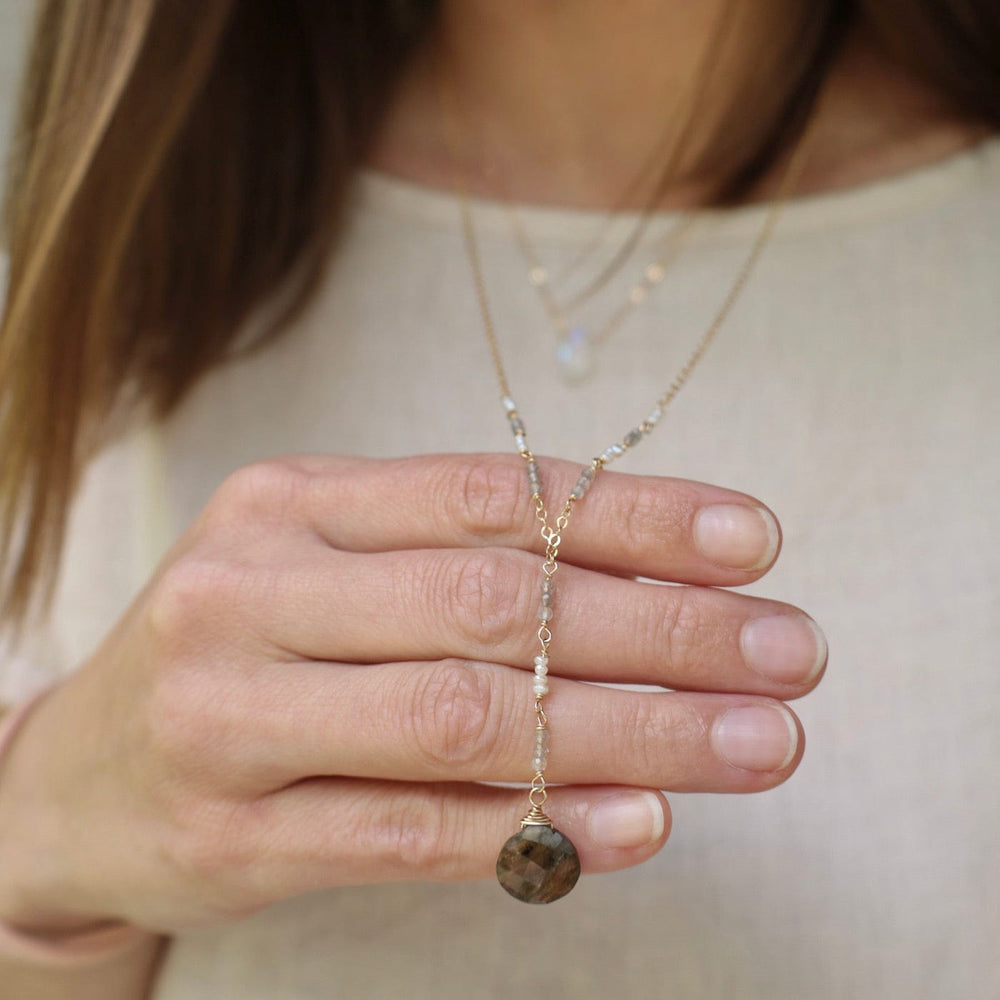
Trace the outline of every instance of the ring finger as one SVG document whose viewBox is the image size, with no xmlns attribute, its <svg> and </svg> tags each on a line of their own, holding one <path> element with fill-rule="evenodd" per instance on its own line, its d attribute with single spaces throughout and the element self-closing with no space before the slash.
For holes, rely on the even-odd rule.
<svg viewBox="0 0 1000 1000">
<path fill-rule="evenodd" d="M 258 792 L 276 788 L 307 775 L 333 775 L 409 781 L 522 781 L 531 771 L 531 751 L 535 722 L 530 678 L 520 672 L 496 665 L 451 660 L 362 666 L 304 663 L 264 669 L 236 693 L 217 700 L 210 727 L 214 745 L 237 748 L 230 756 L 234 780 Z M 554 724 L 547 777 L 558 783 L 609 783 L 680 791 L 753 792 L 776 786 L 792 773 L 801 756 L 804 741 L 798 720 L 782 702 L 746 695 L 621 690 L 555 678 L 545 705 Z M 246 733 L 245 718 L 255 718 L 252 733 Z"/>
</svg>

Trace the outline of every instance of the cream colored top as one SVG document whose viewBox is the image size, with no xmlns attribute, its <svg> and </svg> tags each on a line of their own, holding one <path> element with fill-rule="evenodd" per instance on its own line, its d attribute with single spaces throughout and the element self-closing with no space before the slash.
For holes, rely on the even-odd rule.
<svg viewBox="0 0 1000 1000">
<path fill-rule="evenodd" d="M 809 739 L 805 760 L 787 786 L 760 796 L 673 795 L 674 833 L 662 855 L 638 870 L 584 879 L 569 899 L 549 908 L 515 905 L 493 884 L 408 884 L 330 891 L 287 902 L 240 924 L 177 939 L 164 965 L 155 1000 L 520 997 L 952 1000 L 1000 996 L 1000 791 L 1000 547 L 996 523 L 1000 488 L 1000 139 L 889 182 L 793 202 L 729 322 L 655 434 L 619 467 L 715 482 L 761 497 L 782 519 L 785 542 L 778 568 L 752 590 L 799 604 L 815 616 L 830 637 L 831 667 L 821 688 L 797 705 Z M 384 456 L 436 451 L 507 450 L 512 442 L 496 394 L 451 196 L 368 174 L 359 180 L 348 237 L 310 311 L 286 337 L 261 354 L 208 377 L 162 433 L 140 432 L 96 462 L 77 506 L 53 627 L 0 666 L 0 698 L 13 699 L 78 662 L 117 617 L 162 552 L 231 470 L 267 454 L 311 450 Z M 477 202 L 476 217 L 511 381 L 537 452 L 585 460 L 644 416 L 713 314 L 763 218 L 758 206 L 710 216 L 667 279 L 601 351 L 598 374 L 580 387 L 561 384 L 551 363 L 554 341 L 499 207 Z M 523 216 L 542 256 L 558 269 L 602 226 L 599 215 L 528 209 Z M 599 318 L 620 299 L 637 268 L 628 268 L 592 313 Z M 673 220 L 655 219 L 636 266 Z M 610 247 L 629 229 L 623 218 L 603 234 Z"/>
</svg>

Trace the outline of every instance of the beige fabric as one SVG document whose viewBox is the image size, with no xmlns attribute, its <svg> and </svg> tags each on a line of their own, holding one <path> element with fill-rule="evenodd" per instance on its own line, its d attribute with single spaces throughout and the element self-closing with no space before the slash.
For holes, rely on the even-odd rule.
<svg viewBox="0 0 1000 1000">
<path fill-rule="evenodd" d="M 570 898 L 551 908 L 519 907 L 492 884 L 386 886 L 325 892 L 286 903 L 241 924 L 179 939 L 165 963 L 155 1000 L 510 997 L 738 997 L 742 1000 L 926 1000 L 1000 996 L 1000 869 L 998 865 L 1000 730 L 997 498 L 1000 493 L 1000 314 L 996 281 L 1000 252 L 1000 141 L 889 182 L 794 203 L 723 333 L 654 436 L 623 462 L 621 469 L 707 480 L 743 490 L 765 500 L 783 520 L 784 550 L 778 567 L 754 590 L 802 605 L 830 636 L 831 669 L 821 688 L 797 705 L 809 739 L 804 763 L 785 788 L 754 797 L 672 796 L 675 834 L 660 857 L 639 870 L 585 879 Z M 382 455 L 509 448 L 450 197 L 371 175 L 361 178 L 349 236 L 314 307 L 282 342 L 207 379 L 161 436 L 144 431 L 97 462 L 79 505 L 54 627 L 0 669 L 0 696 L 15 697 L 79 660 L 119 614 L 167 542 L 194 516 L 227 472 L 266 454 L 306 450 Z M 603 350 L 599 375 L 580 388 L 565 387 L 552 374 L 550 334 L 498 206 L 479 204 L 476 215 L 511 379 L 536 451 L 585 460 L 644 415 L 713 313 L 763 217 L 758 207 L 712 216 L 665 283 Z M 559 268 L 601 225 L 588 213 L 529 210 L 524 216 L 542 254 Z M 595 314 L 617 301 L 628 281 L 618 283 Z M 605 234 L 611 244 L 628 230 L 626 218 Z M 672 219 L 655 224 L 647 249 Z"/>
</svg>

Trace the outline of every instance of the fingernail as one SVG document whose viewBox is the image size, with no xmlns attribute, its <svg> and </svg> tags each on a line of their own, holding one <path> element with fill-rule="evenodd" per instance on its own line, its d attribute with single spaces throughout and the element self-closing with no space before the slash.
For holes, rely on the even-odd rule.
<svg viewBox="0 0 1000 1000">
<path fill-rule="evenodd" d="M 665 819 L 661 802 L 658 796 L 652 792 L 638 790 L 617 793 L 598 802 L 589 812 L 587 822 L 588 833 L 597 846 L 605 848 L 633 848 L 646 846 L 659 840 L 664 833 Z"/>
<path fill-rule="evenodd" d="M 771 564 L 777 552 L 780 536 L 778 525 L 771 513 L 761 507 L 735 504 L 719 504 L 702 508 L 696 516 L 693 532 L 695 545 L 704 557 L 717 565 L 746 570 L 760 570 Z"/>
<path fill-rule="evenodd" d="M 780 770 L 789 764 L 795 755 L 798 741 L 798 732 L 790 712 L 778 706 L 746 706 L 729 710 L 716 720 L 711 733 L 711 740 L 714 750 L 722 760 L 735 767 L 762 772 Z"/>
<path fill-rule="evenodd" d="M 767 679 L 787 684 L 799 684 L 809 682 L 818 675 L 827 659 L 827 643 L 824 635 L 817 625 L 807 616 L 799 614 L 786 614 L 753 619 L 746 622 L 740 631 L 740 648 L 745 662 L 749 669 Z"/>
</svg>

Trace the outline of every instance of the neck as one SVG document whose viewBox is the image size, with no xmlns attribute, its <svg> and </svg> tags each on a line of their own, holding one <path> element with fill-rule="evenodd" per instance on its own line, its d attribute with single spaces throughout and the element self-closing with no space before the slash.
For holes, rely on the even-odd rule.
<svg viewBox="0 0 1000 1000">
<path fill-rule="evenodd" d="M 598 0 L 563 3 L 540 0 L 517 4 L 484 0 L 445 2 L 438 46 L 439 58 L 447 59 L 469 137 L 480 124 L 479 148 L 490 158 L 483 166 L 494 169 L 502 182 L 540 188 L 548 177 L 554 181 L 552 195 L 577 203 L 603 203 L 622 194 L 623 182 L 642 175 L 645 164 L 661 165 L 677 142 L 687 114 L 690 94 L 717 24 L 730 0 L 705 0 L 694 5 L 683 1 L 632 0 L 611 4 Z M 642 199 L 647 193 L 640 182 L 635 195 Z"/>
<path fill-rule="evenodd" d="M 450 188 L 458 172 L 473 194 L 547 204 L 599 208 L 640 208 L 649 204 L 665 165 L 675 153 L 668 184 L 656 201 L 662 207 L 685 207 L 705 201 L 717 181 L 700 165 L 723 116 L 746 86 L 750 73 L 778 73 L 799 16 L 801 0 L 622 0 L 613 4 L 598 0 L 521 0 L 443 0 L 438 23 L 409 65 L 370 158 L 376 168 L 432 186 Z M 854 31 L 830 77 L 812 144 L 813 151 L 801 191 L 849 185 L 863 158 L 853 155 L 849 138 L 863 128 L 874 144 L 864 152 L 869 163 L 883 135 L 905 149 L 892 163 L 906 168 L 911 132 L 942 123 L 935 97 L 874 49 L 862 30 Z M 943 154 L 968 142 L 967 134 L 951 134 L 923 143 L 913 162 Z M 871 97 L 884 92 L 894 96 L 884 107 Z M 907 121 L 899 121 L 899 107 L 906 109 Z M 760 194 L 770 194 L 766 178 Z"/>
<path fill-rule="evenodd" d="M 686 105 L 717 27 L 730 8 L 741 5 L 730 0 L 702 0 L 698 5 L 679 0 L 626 0 L 613 4 L 593 0 L 559 3 L 548 0 L 527 0 L 513 5 L 503 0 L 443 0 L 438 23 L 407 73 L 383 135 L 403 139 L 411 172 L 416 155 L 426 179 L 446 184 L 457 165 L 475 191 L 574 205 L 611 205 L 622 199 L 623 189 L 635 186 L 622 208 L 646 202 L 657 171 L 678 141 L 688 109 Z M 374 163 L 396 173 L 391 145 L 383 140 L 375 147 Z M 732 66 L 755 47 L 749 32 L 725 59 Z M 702 94 L 698 116 L 712 117 Z M 442 83 L 455 100 L 441 101 Z"/>
</svg>

